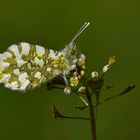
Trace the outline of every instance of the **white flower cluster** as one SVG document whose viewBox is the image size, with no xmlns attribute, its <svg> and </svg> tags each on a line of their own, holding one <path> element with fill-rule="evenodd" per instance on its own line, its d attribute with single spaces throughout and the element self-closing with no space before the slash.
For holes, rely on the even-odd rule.
<svg viewBox="0 0 140 140">
<path fill-rule="evenodd" d="M 77 92 L 82 93 L 84 93 L 86 90 L 86 88 L 82 86 L 79 86 L 79 84 L 81 81 L 81 80 L 85 74 L 86 65 L 85 67 L 86 61 L 86 56 L 83 54 L 79 54 L 81 55 L 77 58 L 74 59 L 76 60 L 72 60 L 75 62 L 75 68 L 73 72 L 71 73 L 70 78 L 67 79 L 67 85 L 65 89 L 64 90 L 65 93 L 68 94 L 72 93 L 73 89 L 78 88 L 77 91 Z"/>
</svg>

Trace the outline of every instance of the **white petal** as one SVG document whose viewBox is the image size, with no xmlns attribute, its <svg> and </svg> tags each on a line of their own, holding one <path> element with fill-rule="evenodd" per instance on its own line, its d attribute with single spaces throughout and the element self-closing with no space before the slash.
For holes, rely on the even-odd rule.
<svg viewBox="0 0 140 140">
<path fill-rule="evenodd" d="M 72 70 L 76 69 L 76 65 L 71 65 L 70 68 L 70 70 Z"/>
<path fill-rule="evenodd" d="M 76 64 L 78 60 L 79 59 L 74 59 L 72 62 L 72 64 Z"/>
</svg>

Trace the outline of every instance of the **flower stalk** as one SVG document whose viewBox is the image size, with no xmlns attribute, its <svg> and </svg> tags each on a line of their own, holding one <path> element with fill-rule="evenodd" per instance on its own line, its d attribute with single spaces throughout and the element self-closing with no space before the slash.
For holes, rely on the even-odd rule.
<svg viewBox="0 0 140 140">
<path fill-rule="evenodd" d="M 87 92 L 86 96 L 88 101 L 89 115 L 90 119 L 91 133 L 91 140 L 96 140 L 96 126 L 95 117 L 93 105 L 92 99 L 88 92 Z"/>
<path fill-rule="evenodd" d="M 56 118 L 67 119 L 80 120 L 89 120 L 89 118 L 81 117 L 75 117 L 62 115 L 56 108 L 55 105 L 52 105 L 52 112 L 53 118 L 58 119 Z"/>
</svg>

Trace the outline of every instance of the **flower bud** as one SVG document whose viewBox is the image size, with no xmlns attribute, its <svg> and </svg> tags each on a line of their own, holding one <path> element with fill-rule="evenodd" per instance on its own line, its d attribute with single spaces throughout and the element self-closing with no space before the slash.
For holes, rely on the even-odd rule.
<svg viewBox="0 0 140 140">
<path fill-rule="evenodd" d="M 77 77 L 78 73 L 75 71 L 74 73 L 73 71 L 73 76 L 76 77 Z"/>
<path fill-rule="evenodd" d="M 68 94 L 69 96 L 71 93 L 71 88 L 68 86 L 64 88 L 64 93 Z"/>
<path fill-rule="evenodd" d="M 103 69 L 103 73 L 105 73 L 110 69 L 110 65 L 108 64 L 104 66 Z"/>
<path fill-rule="evenodd" d="M 98 77 L 98 72 L 95 71 L 91 73 L 91 77 L 93 78 Z"/>
<path fill-rule="evenodd" d="M 82 55 L 81 53 L 80 58 L 85 59 L 86 59 L 86 57 L 83 53 Z"/>
<path fill-rule="evenodd" d="M 83 87 L 83 86 L 79 88 L 78 91 L 80 93 L 85 93 L 86 91 L 86 87 Z"/>
<path fill-rule="evenodd" d="M 84 76 L 85 75 L 85 71 L 83 70 L 81 70 L 80 73 L 81 76 Z"/>
<path fill-rule="evenodd" d="M 86 66 L 82 66 L 82 69 L 85 70 L 86 70 Z"/>
<path fill-rule="evenodd" d="M 115 57 L 116 56 L 113 56 L 109 58 L 109 65 L 110 65 L 114 64 L 116 60 Z"/>
</svg>

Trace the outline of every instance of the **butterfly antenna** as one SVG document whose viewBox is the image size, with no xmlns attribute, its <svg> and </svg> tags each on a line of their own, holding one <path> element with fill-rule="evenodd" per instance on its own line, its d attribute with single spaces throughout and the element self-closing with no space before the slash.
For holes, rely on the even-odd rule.
<svg viewBox="0 0 140 140">
<path fill-rule="evenodd" d="M 73 38 L 70 43 L 71 45 L 79 36 L 90 24 L 89 22 L 85 22 L 83 25 Z"/>
</svg>

